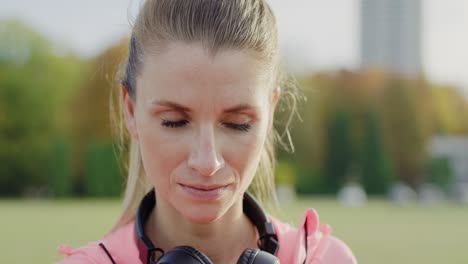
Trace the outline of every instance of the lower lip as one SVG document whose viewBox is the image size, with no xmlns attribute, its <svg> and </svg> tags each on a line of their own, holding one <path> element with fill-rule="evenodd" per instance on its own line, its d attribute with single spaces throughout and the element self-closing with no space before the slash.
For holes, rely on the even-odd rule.
<svg viewBox="0 0 468 264">
<path fill-rule="evenodd" d="M 197 200 L 215 200 L 220 198 L 224 192 L 226 190 L 227 186 L 220 187 L 215 189 L 207 190 L 205 190 L 194 188 L 184 185 L 179 184 L 180 187 L 188 194 L 193 198 Z"/>
</svg>

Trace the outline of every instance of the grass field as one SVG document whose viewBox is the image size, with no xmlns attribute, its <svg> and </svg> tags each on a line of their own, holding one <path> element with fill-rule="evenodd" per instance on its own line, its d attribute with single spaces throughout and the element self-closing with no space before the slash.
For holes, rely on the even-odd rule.
<svg viewBox="0 0 468 264">
<path fill-rule="evenodd" d="M 329 223 L 334 229 L 334 234 L 342 239 L 352 248 L 359 262 L 365 264 L 369 263 L 388 264 L 392 263 L 457 264 L 468 263 L 468 207 L 454 204 L 446 204 L 434 206 L 414 205 L 399 207 L 384 201 L 374 200 L 361 208 L 344 208 L 333 200 L 309 197 L 299 199 L 296 203 L 283 206 L 283 212 L 279 217 L 291 223 L 297 223 L 303 210 L 309 206 L 317 209 L 323 222 Z M 66 243 L 77 246 L 98 238 L 106 232 L 118 215 L 119 207 L 118 200 L 80 200 L 62 201 L 0 200 L 0 244 L 1 248 L 0 263 L 52 263 L 61 258 L 55 251 L 57 244 Z"/>
</svg>

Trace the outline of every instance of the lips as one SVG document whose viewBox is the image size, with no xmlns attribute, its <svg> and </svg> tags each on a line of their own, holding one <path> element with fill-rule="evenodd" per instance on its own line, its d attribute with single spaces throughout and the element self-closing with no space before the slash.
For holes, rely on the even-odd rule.
<svg viewBox="0 0 468 264">
<path fill-rule="evenodd" d="M 203 191 L 209 191 L 225 187 L 226 185 L 201 185 L 183 184 L 179 184 L 185 187 L 191 188 Z"/>
<path fill-rule="evenodd" d="M 223 194 L 227 188 L 228 185 L 207 185 L 187 184 L 183 184 L 179 183 L 179 185 L 185 193 L 189 195 L 192 199 L 197 200 L 216 200 L 220 198 Z"/>
</svg>

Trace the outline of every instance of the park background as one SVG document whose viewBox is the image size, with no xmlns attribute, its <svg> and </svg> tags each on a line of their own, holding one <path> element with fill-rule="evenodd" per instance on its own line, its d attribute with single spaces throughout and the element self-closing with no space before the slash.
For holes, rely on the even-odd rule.
<svg viewBox="0 0 468 264">
<path fill-rule="evenodd" d="M 432 0 L 422 1 L 421 71 L 416 75 L 407 75 L 376 66 L 363 69 L 359 62 L 359 1 L 271 1 L 278 18 L 284 67 L 296 81 L 306 99 L 300 104 L 299 117 L 293 123 L 292 136 L 295 148 L 293 153 L 278 148 L 277 183 L 281 200 L 279 217 L 295 224 L 304 208 L 315 207 L 324 222 L 331 224 L 335 233 L 352 248 L 360 263 L 468 263 L 468 225 L 468 173 L 460 176 L 459 168 L 468 165 L 468 64 L 467 3 L 461 0 L 440 1 Z M 35 261 L 41 263 L 50 263 L 60 258 L 55 251 L 57 244 L 66 243 L 77 246 L 98 238 L 108 231 L 119 212 L 119 198 L 123 185 L 124 166 L 119 165 L 119 154 L 111 128 L 109 114 L 110 91 L 118 89 L 115 74 L 126 53 L 130 24 L 138 9 L 139 1 L 109 0 L 71 2 L 51 0 L 38 2 L 25 0 L 13 1 L 0 0 L 0 198 L 0 244 L 2 248 L 1 262 Z M 277 115 L 281 120 L 282 112 L 279 107 Z"/>
</svg>

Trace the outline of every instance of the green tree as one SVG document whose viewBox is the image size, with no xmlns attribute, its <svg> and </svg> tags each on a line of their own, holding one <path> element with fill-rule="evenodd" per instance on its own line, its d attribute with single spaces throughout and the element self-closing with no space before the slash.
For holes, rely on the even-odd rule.
<svg viewBox="0 0 468 264">
<path fill-rule="evenodd" d="M 434 85 L 431 90 L 431 96 L 433 108 L 434 132 L 440 135 L 455 135 L 468 134 L 468 99 L 461 94 L 452 87 L 439 85 Z"/>
<path fill-rule="evenodd" d="M 50 45 L 46 40 L 23 24 L 15 21 L 1 21 L 0 26 L 0 176 L 0 195 L 14 196 L 18 195 L 31 186 L 46 186 L 52 162 L 50 156 L 50 149 L 51 143 L 59 133 L 56 121 L 60 119 L 63 111 L 59 111 L 59 106 L 72 86 L 77 67 L 70 67 L 76 61 L 70 62 L 70 58 L 64 58 L 53 53 Z"/>
<path fill-rule="evenodd" d="M 365 135 L 362 148 L 362 182 L 367 193 L 370 194 L 385 194 L 387 191 L 390 183 L 391 177 L 390 169 L 383 144 L 381 132 L 375 112 L 368 111 L 365 115 Z"/>
<path fill-rule="evenodd" d="M 385 90 L 381 106 L 384 131 L 384 138 L 388 147 L 390 156 L 394 167 L 395 177 L 399 180 L 406 183 L 415 188 L 424 181 L 424 169 L 426 157 L 426 146 L 430 132 L 427 127 L 427 114 L 429 111 L 424 107 L 427 101 L 423 92 L 424 87 L 419 87 L 418 83 L 409 81 L 399 78 L 389 78 L 385 84 Z"/>
<path fill-rule="evenodd" d="M 346 110 L 340 109 L 333 113 L 328 127 L 327 150 L 325 156 L 325 168 L 324 187 L 324 191 L 328 193 L 336 193 L 343 184 L 345 183 L 348 172 L 352 162 L 352 144 L 350 134 L 349 114 Z"/>
<path fill-rule="evenodd" d="M 75 191 L 78 195 L 109 196 L 120 194 L 116 191 L 121 189 L 123 179 L 117 160 L 117 153 L 113 151 L 112 145 L 114 141 L 109 114 L 111 92 L 115 95 L 119 94 L 119 86 L 116 79 L 116 75 L 127 51 L 127 40 L 124 39 L 90 60 L 88 69 L 84 75 L 87 76 L 86 81 L 82 82 L 80 88 L 75 91 L 68 114 L 73 119 L 72 130 L 73 147 L 72 156 L 72 172 L 77 184 Z M 118 99 L 113 96 L 113 100 Z"/>
</svg>

